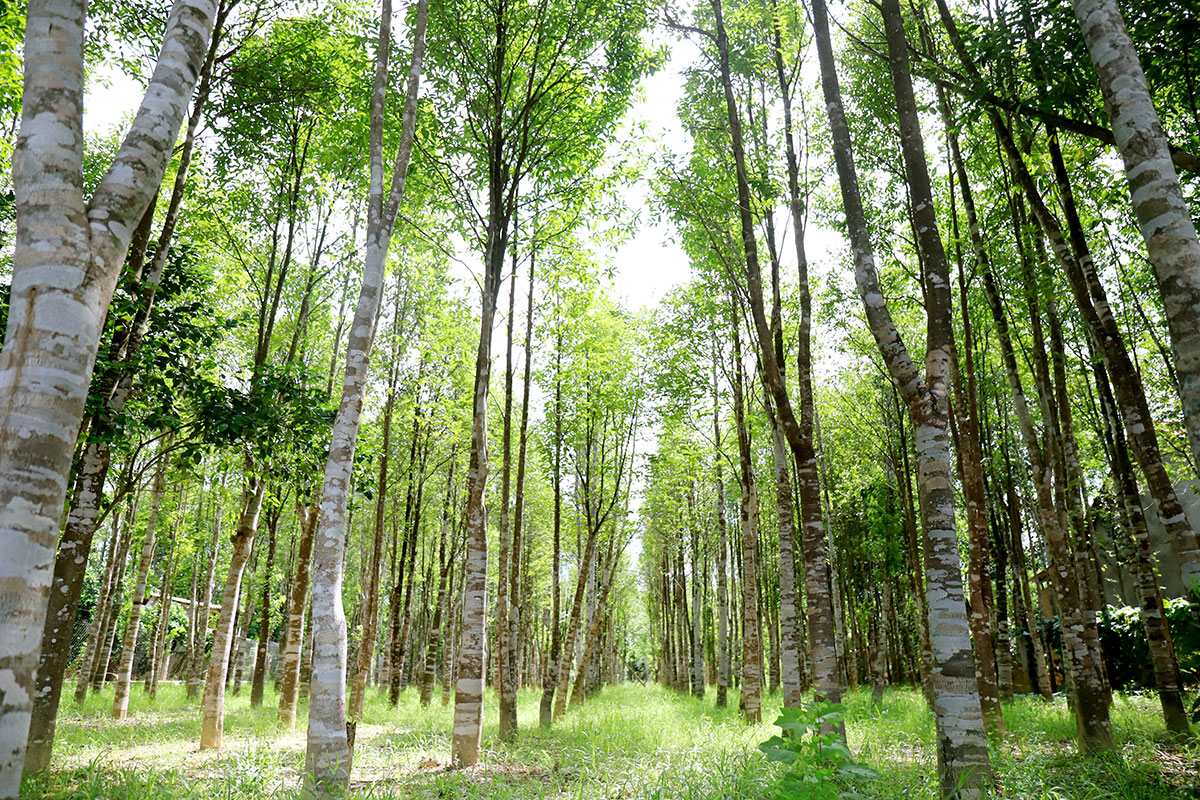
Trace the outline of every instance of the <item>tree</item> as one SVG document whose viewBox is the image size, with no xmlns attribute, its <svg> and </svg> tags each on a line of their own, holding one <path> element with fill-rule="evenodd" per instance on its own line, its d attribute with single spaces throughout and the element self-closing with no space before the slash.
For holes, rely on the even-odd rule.
<svg viewBox="0 0 1200 800">
<path fill-rule="evenodd" d="M 103 323 L 132 234 L 155 195 L 200 70 L 216 11 L 216 2 L 190 0 L 176 4 L 166 25 L 160 56 L 141 107 L 107 174 L 89 198 L 84 198 L 82 164 L 83 37 L 87 13 L 84 2 L 34 1 L 27 8 L 21 132 L 14 157 L 17 227 L 10 306 L 0 364 L 0 470 L 5 477 L 0 485 L 0 542 L 18 585 L 0 603 L 0 639 L 20 644 L 6 655 L 3 670 L 19 690 L 6 692 L 0 710 L 0 797 L 16 797 L 20 785 L 39 648 L 39 634 L 45 619 L 57 526 L 66 492 L 66 482 Z"/>
</svg>

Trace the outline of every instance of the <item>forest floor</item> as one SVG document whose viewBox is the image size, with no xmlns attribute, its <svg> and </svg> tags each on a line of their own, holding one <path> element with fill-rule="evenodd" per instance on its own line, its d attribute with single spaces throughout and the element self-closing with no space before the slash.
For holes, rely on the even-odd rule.
<svg viewBox="0 0 1200 800">
<path fill-rule="evenodd" d="M 779 695 L 764 704 L 764 724 L 750 727 L 739 720 L 732 691 L 733 708 L 715 709 L 713 691 L 702 701 L 645 685 L 610 686 L 547 732 L 536 728 L 539 694 L 523 692 L 519 702 L 520 735 L 512 745 L 496 741 L 496 704 L 486 704 L 483 767 L 458 772 L 447 767 L 453 706 L 420 707 L 411 687 L 395 710 L 373 692 L 358 730 L 352 792 L 356 798 L 580 798 L 771 798 L 780 772 L 760 755 L 755 745 L 774 734 Z M 60 716 L 53 771 L 26 783 L 23 798 L 160 800 L 166 798 L 209 799 L 297 796 L 304 759 L 304 716 L 293 732 L 280 732 L 275 723 L 276 696 L 269 690 L 263 707 L 250 708 L 248 687 L 228 699 L 223 751 L 199 752 L 200 712 L 178 684 L 165 684 L 154 703 L 138 689 L 133 692 L 128 720 L 109 720 L 112 690 L 90 697 L 82 709 L 70 705 Z M 1118 751 L 1095 759 L 1076 755 L 1073 723 L 1064 699 L 1048 705 L 1034 698 L 1018 698 L 1005 709 L 1009 734 L 992 742 L 992 758 L 1000 789 L 994 796 L 1024 800 L 1162 800 L 1200 796 L 1200 744 L 1167 738 L 1155 698 L 1145 695 L 1117 695 L 1112 711 Z M 881 775 L 857 789 L 863 796 L 877 798 L 936 798 L 934 719 L 916 690 L 889 690 L 881 707 L 871 706 L 869 689 L 851 692 L 845 702 L 849 742 L 857 757 Z"/>
</svg>

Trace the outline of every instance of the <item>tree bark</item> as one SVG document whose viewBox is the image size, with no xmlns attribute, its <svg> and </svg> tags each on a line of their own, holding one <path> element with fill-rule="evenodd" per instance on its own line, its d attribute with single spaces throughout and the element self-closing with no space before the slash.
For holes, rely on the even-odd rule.
<svg viewBox="0 0 1200 800">
<path fill-rule="evenodd" d="M 1172 636 L 1163 606 L 1158 577 L 1154 565 L 1154 556 L 1133 468 L 1128 453 L 1128 446 L 1106 375 L 1097 359 L 1093 359 L 1093 370 L 1100 400 L 1102 425 L 1111 441 L 1111 474 L 1118 497 L 1123 506 L 1135 544 L 1135 564 L 1141 603 L 1139 609 L 1148 642 L 1154 676 L 1167 729 L 1176 733 L 1188 733 L 1190 729 L 1180 690 L 1180 673 Z"/>
<path fill-rule="evenodd" d="M 721 447 L 721 428 L 719 410 L 717 379 L 717 350 L 714 342 L 712 369 L 714 448 L 714 472 L 716 516 L 717 614 L 717 707 L 724 707 L 727 702 L 727 693 L 730 682 L 729 603 L 726 542 L 727 538 L 726 504 L 723 471 L 724 454 Z"/>
<path fill-rule="evenodd" d="M 114 719 L 123 719 L 127 716 L 129 691 L 131 686 L 133 661 L 140 624 L 146 601 L 146 587 L 155 552 L 156 534 L 165 487 L 167 455 L 160 451 L 151 494 L 151 505 L 145 532 L 130 612 L 123 641 L 121 659 L 117 670 L 112 715 Z"/>
<path fill-rule="evenodd" d="M 273 567 L 277 542 L 277 531 L 280 509 L 276 508 L 269 512 L 268 521 L 268 551 L 263 573 L 259 623 L 259 629 L 254 670 L 253 670 L 250 702 L 252 707 L 262 706 L 268 659 L 268 643 L 271 625 L 271 591 Z M 247 618 L 247 630 L 250 624 Z"/>
<path fill-rule="evenodd" d="M 853 160 L 851 139 L 842 106 L 824 0 L 814 0 L 812 7 L 815 32 L 836 163 L 855 264 L 856 281 L 870 327 L 889 372 L 909 408 L 917 442 L 921 512 L 926 534 L 925 568 L 941 792 L 945 797 L 982 798 L 991 775 L 961 583 L 949 449 L 947 404 L 950 351 L 953 339 L 948 269 L 939 234 L 912 87 L 900 8 L 895 0 L 882 4 L 905 166 L 923 263 L 927 313 L 927 353 L 923 380 L 898 333 L 880 287 Z"/>
<path fill-rule="evenodd" d="M 234 626 L 243 574 L 250 558 L 265 490 L 264 480 L 248 474 L 243 492 L 243 502 L 237 529 L 232 539 L 233 551 L 224 588 L 221 608 L 211 650 L 202 706 L 202 725 L 200 749 L 218 749 L 222 748 L 224 713 L 225 687 L 234 635 Z"/>
<path fill-rule="evenodd" d="M 104 320 L 135 228 L 155 197 L 202 65 L 216 10 L 215 0 L 183 0 L 174 6 L 166 24 L 162 47 L 145 97 L 127 135 L 90 199 L 84 197 L 83 153 L 84 35 L 87 4 L 81 0 L 34 0 L 27 9 L 21 125 L 13 156 L 16 227 L 10 306 L 4 345 L 0 353 L 0 551 L 6 554 L 0 594 L 0 639 L 11 644 L 0 658 L 0 682 L 9 687 L 0 700 L 0 798 L 15 798 L 19 791 L 36 687 L 35 680 L 67 484 Z"/>
<path fill-rule="evenodd" d="M 553 703 L 560 679 L 559 672 L 562 646 L 561 635 L 561 590 L 560 583 L 561 561 L 562 482 L 562 449 L 563 445 L 562 406 L 562 370 L 561 359 L 564 342 L 561 328 L 556 333 L 555 360 L 554 415 L 554 451 L 552 467 L 553 492 L 554 496 L 551 565 L 551 589 L 550 646 L 547 658 L 547 671 L 539 711 L 539 723 L 542 728 L 549 728 L 553 719 Z"/>
<path fill-rule="evenodd" d="M 1195 463 L 1200 465 L 1200 242 L 1178 180 L 1170 148 L 1152 101 L 1146 78 L 1116 0 L 1073 0 L 1072 4 L 1102 90 L 1106 112 L 1112 124 L 1114 140 L 1123 160 L 1133 205 L 1164 304 L 1190 446 Z M 1200 577 L 1193 573 L 1189 578 L 1194 581 Z"/>
<path fill-rule="evenodd" d="M 346 507 L 369 364 L 382 296 L 386 263 L 394 225 L 404 193 L 415 130 L 418 94 L 428 16 L 428 0 L 418 0 L 411 62 L 407 80 L 401 134 L 389 184 L 385 186 L 383 153 L 384 113 L 391 42 L 391 1 L 385 0 L 381 11 L 375 81 L 371 100 L 369 136 L 370 176 L 366 249 L 360 293 L 348 337 L 344 380 L 340 404 L 333 426 L 329 457 L 325 467 L 320 508 L 320 529 L 315 538 L 312 591 L 313 655 L 304 790 L 306 797 L 324 797 L 344 791 L 349 782 L 351 751 L 346 723 L 345 696 L 347 641 L 342 595 L 344 550 L 347 531 Z"/>
<path fill-rule="evenodd" d="M 189 699 L 199 694 L 204 681 L 204 654 L 210 625 L 211 613 L 210 606 L 215 585 L 216 566 L 219 554 L 219 541 L 221 522 L 221 514 L 218 503 L 215 504 L 212 535 L 208 551 L 208 563 L 204 588 L 204 593 L 201 598 L 200 608 L 196 612 L 198 616 L 196 625 L 197 633 L 197 642 L 187 669 L 187 682 L 186 693 Z"/>
<path fill-rule="evenodd" d="M 734 357 L 734 410 L 738 437 L 741 492 L 740 513 L 742 560 L 742 711 L 747 721 L 755 725 L 761 721 L 762 665 L 758 605 L 757 552 L 758 530 L 758 508 L 750 438 L 746 418 L 740 334 L 735 318 L 732 330 Z"/>
</svg>

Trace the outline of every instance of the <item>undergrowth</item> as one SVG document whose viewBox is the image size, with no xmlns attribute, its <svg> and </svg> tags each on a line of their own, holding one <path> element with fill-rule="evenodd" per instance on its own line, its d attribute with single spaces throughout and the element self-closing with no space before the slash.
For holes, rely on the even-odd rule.
<svg viewBox="0 0 1200 800">
<path fill-rule="evenodd" d="M 608 688 L 545 732 L 536 726 L 540 693 L 524 692 L 519 697 L 520 734 L 511 745 L 496 740 L 497 712 L 493 697 L 486 703 L 482 767 L 459 771 L 448 768 L 452 706 L 419 707 L 414 689 L 408 690 L 395 709 L 373 692 L 358 728 L 351 794 L 356 798 L 492 798 L 500 800 L 633 798 L 643 800 L 774 797 L 785 768 L 766 759 L 756 746 L 771 737 L 780 708 L 778 695 L 764 702 L 762 725 L 746 725 L 737 714 L 735 691 L 730 709 L 714 708 L 715 691 L 701 701 L 653 686 L 626 685 Z M 280 730 L 275 721 L 276 697 L 269 689 L 263 707 L 251 708 L 247 691 L 227 699 L 224 749 L 199 752 L 199 703 L 186 699 L 182 685 L 167 683 L 154 702 L 135 689 L 127 721 L 109 720 L 112 690 L 90 698 L 82 708 L 67 706 L 60 717 L 53 767 L 49 774 L 27 780 L 22 795 L 32 800 L 219 800 L 297 797 L 304 758 L 305 708 L 294 731 Z M 1074 724 L 1065 702 L 1022 697 L 1005 706 L 1008 734 L 993 738 L 991 752 L 997 784 L 994 796 L 1019 800 L 1171 800 L 1199 796 L 1200 750 L 1194 742 L 1169 739 L 1153 695 L 1118 695 L 1112 710 L 1118 749 L 1105 757 L 1081 757 L 1074 748 Z M 869 798 L 937 798 L 934 720 L 918 691 L 894 688 L 875 707 L 867 690 L 849 692 L 843 702 L 849 743 L 855 758 L 880 774 L 857 789 Z"/>
</svg>

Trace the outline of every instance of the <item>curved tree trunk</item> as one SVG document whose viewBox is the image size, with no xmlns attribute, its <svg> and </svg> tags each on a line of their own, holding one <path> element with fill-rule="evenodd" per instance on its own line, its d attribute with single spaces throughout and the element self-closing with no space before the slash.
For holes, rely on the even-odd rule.
<svg viewBox="0 0 1200 800">
<path fill-rule="evenodd" d="M 288 619 L 284 643 L 280 655 L 280 690 L 278 716 L 280 724 L 288 728 L 294 727 L 300 687 L 300 671 L 308 604 L 308 595 L 311 567 L 313 541 L 319 517 L 318 507 L 298 500 L 296 506 L 300 529 L 300 539 L 297 555 L 295 575 L 290 584 Z"/>
<path fill-rule="evenodd" d="M 343 390 L 331 437 L 330 454 L 326 463 L 320 508 L 320 529 L 315 540 L 312 592 L 313 654 L 305 775 L 305 795 L 323 797 L 344 791 L 349 782 L 351 751 L 346 723 L 345 695 L 347 636 L 342 597 L 344 549 L 347 530 L 346 509 L 370 357 L 383 290 L 387 255 L 395 221 L 404 193 L 415 128 L 417 100 L 428 15 L 428 0 L 418 0 L 411 65 L 408 73 L 401 135 L 389 187 L 384 186 L 383 157 L 384 109 L 391 44 L 391 2 L 384 0 L 380 21 L 376 74 L 371 103 L 369 142 L 371 169 L 366 251 L 360 293 L 348 339 Z"/>
<path fill-rule="evenodd" d="M 895 0 L 883 4 L 890 68 L 896 98 L 902 150 L 924 268 L 928 320 L 925 376 L 923 380 L 895 326 L 880 287 L 853 160 L 851 139 L 841 101 L 824 0 L 812 3 L 815 32 L 836 163 L 855 264 L 856 281 L 870 328 L 888 369 L 908 407 L 913 424 L 918 462 L 921 513 L 926 535 L 925 567 L 941 794 L 963 798 L 983 798 L 990 775 L 990 763 L 984 731 L 960 575 L 949 446 L 947 404 L 950 355 L 953 339 L 948 268 L 937 225 L 912 87 L 900 8 Z"/>
</svg>

